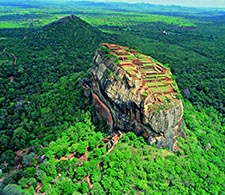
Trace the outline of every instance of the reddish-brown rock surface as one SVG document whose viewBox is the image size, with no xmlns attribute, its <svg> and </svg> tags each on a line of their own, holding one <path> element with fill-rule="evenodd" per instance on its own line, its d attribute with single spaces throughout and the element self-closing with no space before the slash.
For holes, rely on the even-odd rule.
<svg viewBox="0 0 225 195">
<path fill-rule="evenodd" d="M 97 114 L 106 121 L 110 127 L 110 132 L 121 130 L 125 132 L 132 131 L 138 135 L 142 135 L 150 145 L 151 144 L 155 143 L 157 147 L 169 148 L 171 150 L 175 150 L 177 137 L 184 134 L 181 127 L 183 114 L 183 106 L 181 100 L 178 100 L 176 90 L 177 86 L 172 80 L 170 71 L 161 64 L 153 59 L 129 48 L 113 44 L 104 43 L 96 52 L 94 59 L 94 66 L 92 70 L 92 95 Z"/>
</svg>

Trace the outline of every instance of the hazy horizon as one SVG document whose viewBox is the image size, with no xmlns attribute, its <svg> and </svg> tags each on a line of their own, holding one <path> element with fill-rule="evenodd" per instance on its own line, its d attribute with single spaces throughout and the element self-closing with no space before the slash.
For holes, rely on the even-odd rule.
<svg viewBox="0 0 225 195">
<path fill-rule="evenodd" d="M 101 2 L 119 2 L 136 3 L 145 3 L 161 5 L 171 5 L 180 6 L 197 7 L 221 8 L 225 8 L 225 0 L 196 0 L 198 1 L 194 0 L 139 0 L 141 1 L 133 0 L 48 0 L 51 1 L 63 2 L 70 1 L 84 1 Z M 45 0 L 41 0 L 39 1 L 43 1 Z"/>
</svg>

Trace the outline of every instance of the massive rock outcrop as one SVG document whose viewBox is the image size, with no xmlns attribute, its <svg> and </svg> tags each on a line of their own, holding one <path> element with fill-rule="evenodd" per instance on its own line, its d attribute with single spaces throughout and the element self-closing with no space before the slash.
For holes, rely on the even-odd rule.
<svg viewBox="0 0 225 195">
<path fill-rule="evenodd" d="M 96 52 L 94 59 L 94 66 L 92 70 L 92 83 L 91 85 L 93 100 L 98 116 L 106 120 L 109 126 L 111 132 L 120 130 L 125 132 L 132 131 L 138 135 L 142 135 L 149 144 L 155 143 L 157 147 L 168 148 L 173 151 L 177 150 L 176 143 L 176 138 L 181 135 L 184 135 L 181 127 L 183 114 L 183 108 L 181 100 L 177 99 L 176 85 L 172 80 L 170 71 L 162 65 L 151 58 L 129 48 L 113 44 L 104 43 Z"/>
</svg>

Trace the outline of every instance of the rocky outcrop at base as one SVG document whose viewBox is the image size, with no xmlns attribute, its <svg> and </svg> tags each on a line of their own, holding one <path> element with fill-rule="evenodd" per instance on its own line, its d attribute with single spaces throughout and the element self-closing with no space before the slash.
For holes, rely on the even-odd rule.
<svg viewBox="0 0 225 195">
<path fill-rule="evenodd" d="M 185 136 L 182 129 L 183 107 L 182 102 L 177 98 L 176 83 L 172 80 L 170 71 L 161 64 L 153 59 L 129 48 L 113 44 L 109 44 L 105 43 L 97 50 L 94 59 L 94 66 L 92 70 L 92 81 L 91 88 L 93 100 L 98 116 L 106 120 L 110 128 L 110 132 L 119 131 L 119 130 L 124 132 L 133 131 L 138 135 L 142 135 L 149 144 L 154 144 L 158 147 L 167 148 L 174 151 L 178 149 L 176 143 L 177 136 Z"/>
</svg>

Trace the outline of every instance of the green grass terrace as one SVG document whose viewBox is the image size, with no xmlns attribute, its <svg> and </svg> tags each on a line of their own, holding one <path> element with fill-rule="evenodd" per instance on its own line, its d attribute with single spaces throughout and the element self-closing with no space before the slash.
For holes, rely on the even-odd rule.
<svg viewBox="0 0 225 195">
<path fill-rule="evenodd" d="M 153 59 L 136 51 L 137 50 L 130 49 L 126 47 L 113 44 L 104 43 L 103 45 L 109 53 L 110 55 L 114 56 L 118 65 L 131 77 L 135 80 L 139 80 L 140 86 L 135 86 L 139 91 L 144 89 L 146 98 L 150 94 L 154 94 L 159 96 L 159 99 L 164 100 L 165 96 L 172 98 L 175 93 L 173 82 L 172 78 L 171 78 L 169 70 L 162 65 L 158 63 Z"/>
</svg>

